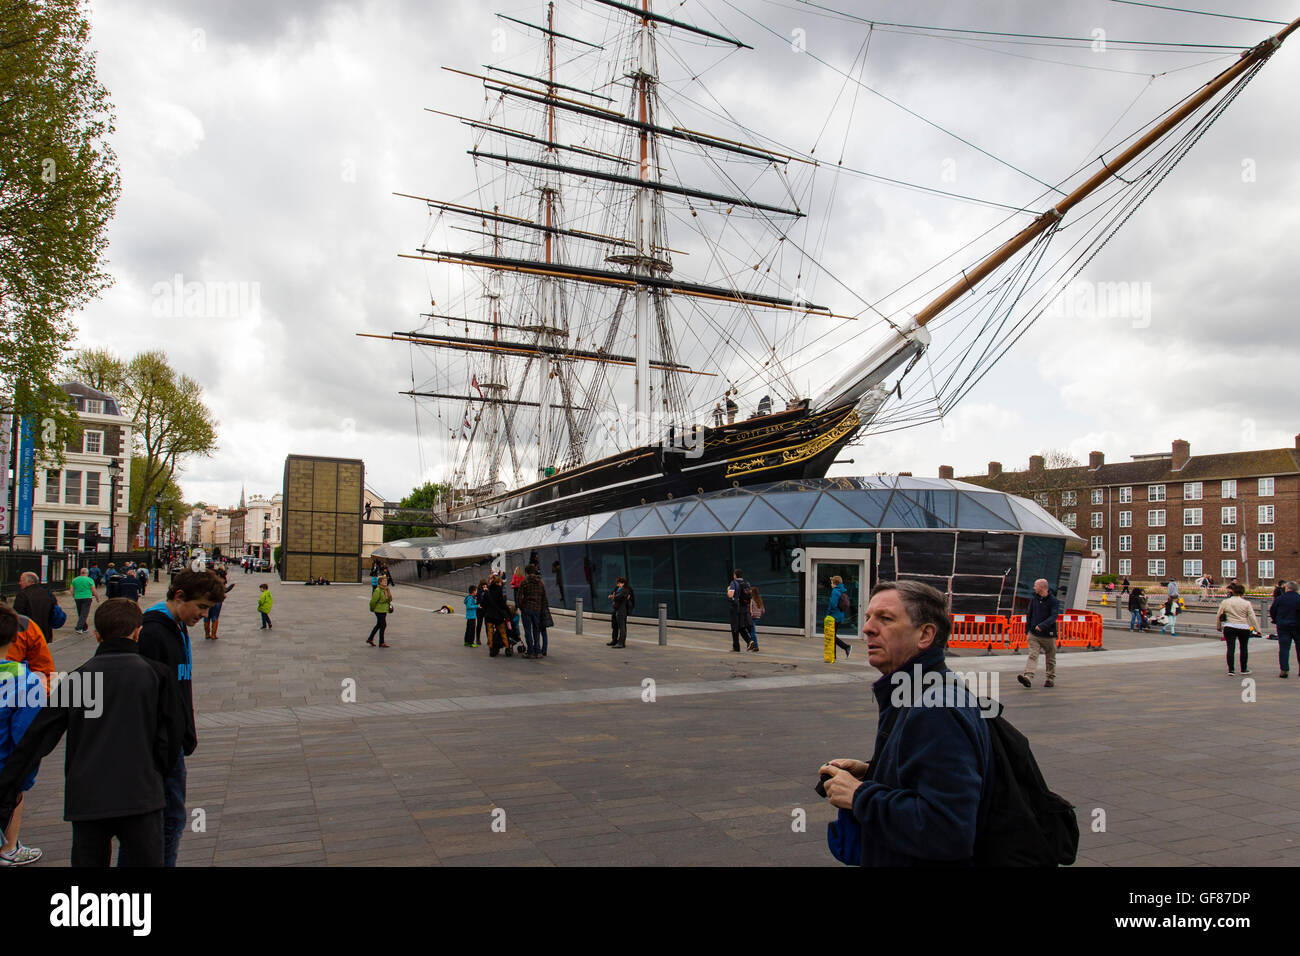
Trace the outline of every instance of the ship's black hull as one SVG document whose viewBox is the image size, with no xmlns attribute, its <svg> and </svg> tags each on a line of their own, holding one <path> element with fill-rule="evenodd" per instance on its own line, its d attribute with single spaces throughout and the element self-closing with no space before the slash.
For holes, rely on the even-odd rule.
<svg viewBox="0 0 1300 956">
<path fill-rule="evenodd" d="M 852 405 L 815 414 L 799 409 L 704 430 L 702 446 L 695 449 L 649 446 L 629 451 L 488 499 L 452 513 L 442 534 L 450 538 L 498 533 L 684 496 L 759 483 L 824 477 L 839 451 L 856 433 L 862 424 Z"/>
</svg>

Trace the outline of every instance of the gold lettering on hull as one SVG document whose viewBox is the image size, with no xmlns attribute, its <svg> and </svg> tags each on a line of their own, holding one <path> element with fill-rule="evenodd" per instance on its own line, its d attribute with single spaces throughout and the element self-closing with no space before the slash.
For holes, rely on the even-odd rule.
<svg viewBox="0 0 1300 956">
<path fill-rule="evenodd" d="M 803 444 L 773 451 L 764 455 L 733 460 L 729 462 L 725 474 L 728 478 L 740 475 L 747 475 L 766 470 L 792 465 L 815 457 L 842 439 L 862 423 L 856 412 L 851 411 L 829 431 Z"/>
</svg>

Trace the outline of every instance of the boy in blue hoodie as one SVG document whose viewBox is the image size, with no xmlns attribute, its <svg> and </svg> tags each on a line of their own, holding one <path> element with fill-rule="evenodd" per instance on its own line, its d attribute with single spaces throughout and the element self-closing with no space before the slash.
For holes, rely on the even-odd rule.
<svg viewBox="0 0 1300 956">
<path fill-rule="evenodd" d="M 19 617 L 8 605 L 0 605 L 0 771 L 39 712 L 45 693 L 39 675 L 29 671 L 22 662 L 3 660 L 3 655 L 18 633 Z M 18 840 L 22 820 L 23 798 L 20 792 L 15 801 L 0 800 L 0 866 L 18 866 L 34 862 L 42 856 L 41 849 L 23 846 Z M 34 767 L 21 783 L 21 791 L 28 791 L 34 783 L 38 767 Z"/>
</svg>

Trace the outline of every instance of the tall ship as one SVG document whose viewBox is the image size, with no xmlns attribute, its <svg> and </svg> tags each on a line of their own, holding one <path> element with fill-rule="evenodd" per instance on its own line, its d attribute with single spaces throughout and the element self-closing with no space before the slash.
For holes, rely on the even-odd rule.
<svg viewBox="0 0 1300 956">
<path fill-rule="evenodd" d="M 858 295 L 823 262 L 828 240 L 809 212 L 836 203 L 836 188 L 818 184 L 843 166 L 741 126 L 674 48 L 668 51 L 673 77 L 661 74 L 665 35 L 714 60 L 749 47 L 714 24 L 708 28 L 657 12 L 651 1 L 585 0 L 567 21 L 551 2 L 533 20 L 498 14 L 504 63 L 451 71 L 466 83 L 482 84 L 484 108 L 477 116 L 433 110 L 464 127 L 478 184 L 469 196 L 399 195 L 428 207 L 425 241 L 407 257 L 442 271 L 418 328 L 371 336 L 409 344 L 412 354 L 411 399 L 421 408 L 439 459 L 446 461 L 440 533 L 492 533 L 731 487 L 825 476 L 845 447 L 863 437 L 943 416 L 1081 272 L 1300 23 L 1287 25 L 1145 126 L 1126 135 L 1066 183 L 1046 184 L 1038 206 L 1011 209 L 1006 239 L 923 280 L 928 291 L 889 313 Z M 924 360 L 928 372 L 921 395 L 904 397 L 902 382 Z M 929 326 L 941 317 L 945 342 L 935 356 Z M 715 117 L 718 128 L 696 129 L 680 116 Z M 828 290 L 852 305 L 835 307 L 806 290 Z M 844 370 L 824 381 L 826 366 Z"/>
</svg>

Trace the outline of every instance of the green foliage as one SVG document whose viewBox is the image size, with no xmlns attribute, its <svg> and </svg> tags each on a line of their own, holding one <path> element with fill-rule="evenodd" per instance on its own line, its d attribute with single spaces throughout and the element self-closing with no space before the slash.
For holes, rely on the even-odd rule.
<svg viewBox="0 0 1300 956">
<path fill-rule="evenodd" d="M 174 524 L 181 524 L 186 520 L 190 512 L 190 506 L 184 502 L 182 491 L 173 479 L 168 479 L 164 488 L 145 499 L 143 492 L 144 483 L 143 478 L 147 464 L 143 456 L 133 455 L 130 464 L 130 494 L 129 513 L 145 515 L 141 520 L 147 521 L 148 509 L 155 504 L 156 496 L 161 494 L 162 499 L 159 505 L 160 524 L 165 526 L 169 507 L 172 512 L 172 520 Z"/>
<path fill-rule="evenodd" d="M 108 241 L 107 229 L 121 191 L 116 158 L 108 141 L 114 118 L 108 91 L 97 81 L 84 0 L 0 0 L 0 393 L 10 396 L 17 412 L 36 418 L 35 437 L 43 458 L 60 458 L 74 420 L 66 394 L 58 387 L 64 359 L 76 332 L 70 316 L 112 283 L 102 264 Z"/>
<path fill-rule="evenodd" d="M 133 527 L 143 520 L 156 495 L 163 494 L 167 498 L 182 457 L 196 454 L 207 458 L 217 449 L 215 417 L 203 401 L 201 385 L 186 375 L 178 375 L 161 351 L 144 352 L 125 363 L 108 350 L 88 349 L 78 353 L 71 362 L 73 370 L 84 382 L 117 397 L 124 413 L 132 418 L 134 441 L 143 463 L 138 472 L 134 458 L 132 462 L 131 515 Z"/>
<path fill-rule="evenodd" d="M 1092 583 L 1094 587 L 1104 587 L 1109 584 L 1117 584 L 1119 581 L 1119 576 L 1115 574 L 1100 574 L 1092 576 Z"/>
<path fill-rule="evenodd" d="M 433 510 L 440 496 L 447 491 L 448 486 L 440 483 L 427 482 L 416 488 L 400 502 L 400 507 L 423 510 Z M 433 536 L 436 532 L 436 528 L 411 525 L 385 525 L 383 538 L 385 542 L 408 538 Z"/>
</svg>

